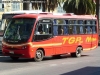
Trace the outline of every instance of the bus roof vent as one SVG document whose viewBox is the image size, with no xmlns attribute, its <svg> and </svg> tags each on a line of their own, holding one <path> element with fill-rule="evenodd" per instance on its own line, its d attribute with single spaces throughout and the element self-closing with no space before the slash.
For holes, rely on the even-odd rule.
<svg viewBox="0 0 100 75">
<path fill-rule="evenodd" d="M 61 13 L 53 13 L 53 15 L 64 15 Z"/>
<path fill-rule="evenodd" d="M 41 14 L 48 15 L 49 14 L 53 14 L 49 12 L 40 12 L 42 13 L 38 13 Z"/>
<path fill-rule="evenodd" d="M 76 14 L 73 13 L 66 13 L 62 15 L 66 16 L 71 16 Z"/>
</svg>

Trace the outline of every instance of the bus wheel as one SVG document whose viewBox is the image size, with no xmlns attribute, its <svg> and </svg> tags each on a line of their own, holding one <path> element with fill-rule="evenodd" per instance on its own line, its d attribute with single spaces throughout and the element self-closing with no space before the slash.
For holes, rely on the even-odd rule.
<svg viewBox="0 0 100 75">
<path fill-rule="evenodd" d="M 18 60 L 19 58 L 20 57 L 15 57 L 11 56 L 9 57 L 13 60 Z"/>
<path fill-rule="evenodd" d="M 81 57 L 82 49 L 84 48 L 80 47 L 77 47 L 76 52 L 72 53 L 71 54 L 72 57 Z"/>
<path fill-rule="evenodd" d="M 37 50 L 35 55 L 34 60 L 37 62 L 39 62 L 43 60 L 44 54 L 42 50 Z"/>
</svg>

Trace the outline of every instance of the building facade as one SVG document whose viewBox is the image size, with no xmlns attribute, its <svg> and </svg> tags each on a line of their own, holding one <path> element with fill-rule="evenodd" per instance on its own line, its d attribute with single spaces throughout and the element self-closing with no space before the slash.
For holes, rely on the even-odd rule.
<svg viewBox="0 0 100 75">
<path fill-rule="evenodd" d="M 22 10 L 23 10 L 23 2 L 22 4 L 20 0 L 0 0 L 0 20 L 2 18 L 2 14 L 5 12 L 13 11 Z"/>
</svg>

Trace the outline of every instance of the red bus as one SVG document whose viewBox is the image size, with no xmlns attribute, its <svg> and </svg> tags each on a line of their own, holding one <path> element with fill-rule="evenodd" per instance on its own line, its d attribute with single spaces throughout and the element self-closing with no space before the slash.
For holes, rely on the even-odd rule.
<svg viewBox="0 0 100 75">
<path fill-rule="evenodd" d="M 80 57 L 82 52 L 82 51 L 95 49 L 96 48 L 98 47 L 98 28 L 97 19 L 95 16 L 89 15 L 83 15 L 65 14 L 57 15 L 46 13 L 48 14 L 27 14 L 17 15 L 12 18 L 6 29 L 4 33 L 2 44 L 2 53 L 7 56 L 9 56 L 12 58 L 10 59 L 16 60 L 19 58 L 34 58 L 35 61 L 39 61 L 43 60 L 44 56 L 61 56 L 59 55 L 70 53 L 72 57 Z"/>
</svg>

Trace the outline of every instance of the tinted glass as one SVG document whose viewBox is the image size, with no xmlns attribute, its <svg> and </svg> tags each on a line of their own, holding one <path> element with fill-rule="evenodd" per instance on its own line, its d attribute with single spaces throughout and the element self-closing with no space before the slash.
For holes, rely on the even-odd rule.
<svg viewBox="0 0 100 75">
<path fill-rule="evenodd" d="M 31 34 L 35 20 L 36 19 L 30 18 L 20 18 L 16 19 L 12 19 L 10 23 L 9 23 L 7 28 L 4 34 L 4 39 L 6 42 L 13 43 L 22 42 L 26 42 L 29 38 Z"/>
</svg>

